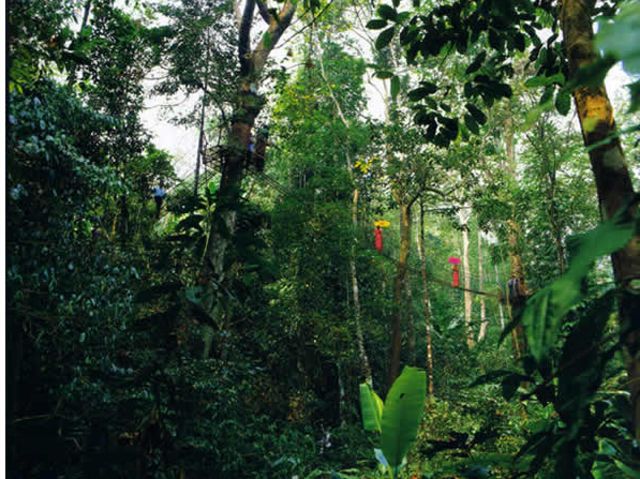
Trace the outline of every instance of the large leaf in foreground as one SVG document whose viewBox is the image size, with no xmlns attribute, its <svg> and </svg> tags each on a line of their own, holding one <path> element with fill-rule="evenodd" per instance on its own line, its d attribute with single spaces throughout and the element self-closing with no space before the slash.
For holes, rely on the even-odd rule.
<svg viewBox="0 0 640 479">
<path fill-rule="evenodd" d="M 416 368 L 405 367 L 402 373 L 395 381 L 386 398 L 382 418 L 382 425 L 381 448 L 390 466 L 396 468 L 400 466 L 411 445 L 415 439 L 422 416 L 426 394 L 426 375 L 424 371 Z"/>
</svg>

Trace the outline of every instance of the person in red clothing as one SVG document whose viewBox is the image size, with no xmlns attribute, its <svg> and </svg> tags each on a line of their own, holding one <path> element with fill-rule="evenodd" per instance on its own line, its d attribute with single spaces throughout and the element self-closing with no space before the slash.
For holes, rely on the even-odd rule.
<svg viewBox="0 0 640 479">
<path fill-rule="evenodd" d="M 382 230 L 380 226 L 376 226 L 376 228 L 374 231 L 374 238 L 375 236 L 374 243 L 375 247 L 378 252 L 382 252 L 383 247 L 383 243 Z"/>
<path fill-rule="evenodd" d="M 457 257 L 449 257 L 448 261 L 452 266 L 452 287 L 456 287 L 456 288 L 460 286 L 459 279 L 459 269 L 460 259 Z"/>
<path fill-rule="evenodd" d="M 453 267 L 453 271 L 452 286 L 455 287 L 459 287 L 459 268 L 457 264 L 454 264 Z"/>
</svg>

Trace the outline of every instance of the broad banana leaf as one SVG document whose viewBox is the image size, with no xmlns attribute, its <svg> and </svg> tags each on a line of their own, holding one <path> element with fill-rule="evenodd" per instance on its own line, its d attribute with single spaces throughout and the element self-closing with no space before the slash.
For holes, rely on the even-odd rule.
<svg viewBox="0 0 640 479">
<path fill-rule="evenodd" d="M 391 468 L 398 468 L 402 463 L 405 456 L 416 437 L 423 413 L 426 394 L 426 375 L 424 371 L 417 368 L 405 367 L 402 373 L 393 384 L 387 396 L 384 406 L 381 423 L 382 430 L 381 441 L 381 448 Z"/>
<path fill-rule="evenodd" d="M 383 411 L 383 403 L 381 399 L 368 384 L 364 383 L 360 385 L 360 399 L 362 416 L 364 429 L 368 431 L 374 431 L 381 432 L 381 419 Z"/>
</svg>

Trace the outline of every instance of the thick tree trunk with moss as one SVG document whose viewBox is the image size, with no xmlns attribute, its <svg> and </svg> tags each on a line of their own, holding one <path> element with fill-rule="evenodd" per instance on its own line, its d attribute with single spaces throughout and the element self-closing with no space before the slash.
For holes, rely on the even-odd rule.
<svg viewBox="0 0 640 479">
<path fill-rule="evenodd" d="M 516 298 L 508 297 L 507 306 L 510 317 L 513 321 L 514 313 L 518 312 L 523 305 L 520 300 L 528 295 L 525 276 L 524 268 L 520 251 L 520 241 L 521 231 L 518 223 L 513 219 L 507 221 L 508 239 L 508 246 L 510 269 L 510 278 L 516 280 L 519 286 L 518 290 L 522 296 Z M 526 351 L 526 341 L 523 327 L 520 322 L 512 331 L 512 342 L 515 358 L 518 359 L 522 358 Z M 509 288 L 507 287 L 507 294 L 509 294 Z"/>
<path fill-rule="evenodd" d="M 246 0 L 239 24 L 238 52 L 240 68 L 238 75 L 238 92 L 234 108 L 229 138 L 222 157 L 222 172 L 209 234 L 204 269 L 212 284 L 212 288 L 205 306 L 218 321 L 219 326 L 224 324 L 224 318 L 218 318 L 223 314 L 216 296 L 221 289 L 221 285 L 229 281 L 226 276 L 229 254 L 235 233 L 238 214 L 241 202 L 241 189 L 248 165 L 246 161 L 251 132 L 256 118 L 262 109 L 263 101 L 256 93 L 268 57 L 289 25 L 295 13 L 297 4 L 287 0 L 277 13 L 271 12 L 263 0 Z M 257 45 L 251 50 L 251 34 L 256 6 L 260 16 L 268 26 Z M 204 337 L 205 357 L 211 349 L 212 329 L 206 325 Z"/>
<path fill-rule="evenodd" d="M 434 376 L 432 346 L 431 321 L 431 309 L 428 284 L 427 278 L 425 249 L 424 240 L 424 207 L 422 201 L 420 203 L 420 213 L 419 230 L 416 235 L 417 239 L 422 283 L 422 294 L 425 322 L 426 356 L 425 361 L 428 380 L 428 395 L 434 396 L 434 387 L 433 380 Z"/>
<path fill-rule="evenodd" d="M 392 332 L 388 378 L 388 385 L 391 386 L 398 375 L 400 371 L 400 362 L 402 343 L 402 320 L 404 309 L 403 300 L 405 295 L 408 261 L 410 250 L 411 224 L 411 206 L 406 204 L 400 204 L 400 243 L 396 274 L 394 282 L 394 310 L 391 328 Z"/>
<path fill-rule="evenodd" d="M 617 131 L 612 108 L 604 84 L 574 89 L 573 94 L 585 146 L 605 143 L 588 151 L 595 180 L 602 219 L 611 218 L 634 194 L 630 173 L 618 138 L 608 138 Z M 614 277 L 621 290 L 619 316 L 622 338 L 625 349 L 626 363 L 636 440 L 640 440 L 640 239 L 637 235 L 625 248 L 612 255 Z M 569 66 L 570 78 L 574 76 L 578 69 L 594 62 L 597 58 L 593 43 L 592 16 L 594 1 L 576 0 L 564 0 L 561 9 L 561 23 Z"/>
</svg>

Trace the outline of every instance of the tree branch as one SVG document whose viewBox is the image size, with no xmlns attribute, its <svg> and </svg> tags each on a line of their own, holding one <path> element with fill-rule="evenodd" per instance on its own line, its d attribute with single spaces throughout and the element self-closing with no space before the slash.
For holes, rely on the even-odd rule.
<svg viewBox="0 0 640 479">
<path fill-rule="evenodd" d="M 278 14 L 277 19 L 272 16 L 267 30 L 264 34 L 260 42 L 255 48 L 251 55 L 252 73 L 260 74 L 265 64 L 269 54 L 276 46 L 283 33 L 291 22 L 296 10 L 297 4 L 291 0 L 287 0 Z M 247 1 L 255 2 L 255 0 L 249 0 Z"/>
<path fill-rule="evenodd" d="M 270 24 L 272 20 L 272 16 L 268 9 L 266 2 L 263 0 L 256 0 L 257 5 L 259 13 L 262 18 L 268 25 Z"/>
<path fill-rule="evenodd" d="M 241 75 L 247 75 L 251 70 L 251 64 L 250 35 L 255 8 L 255 0 L 246 0 L 245 7 L 240 21 L 239 32 L 239 44 L 238 49 Z"/>
</svg>

